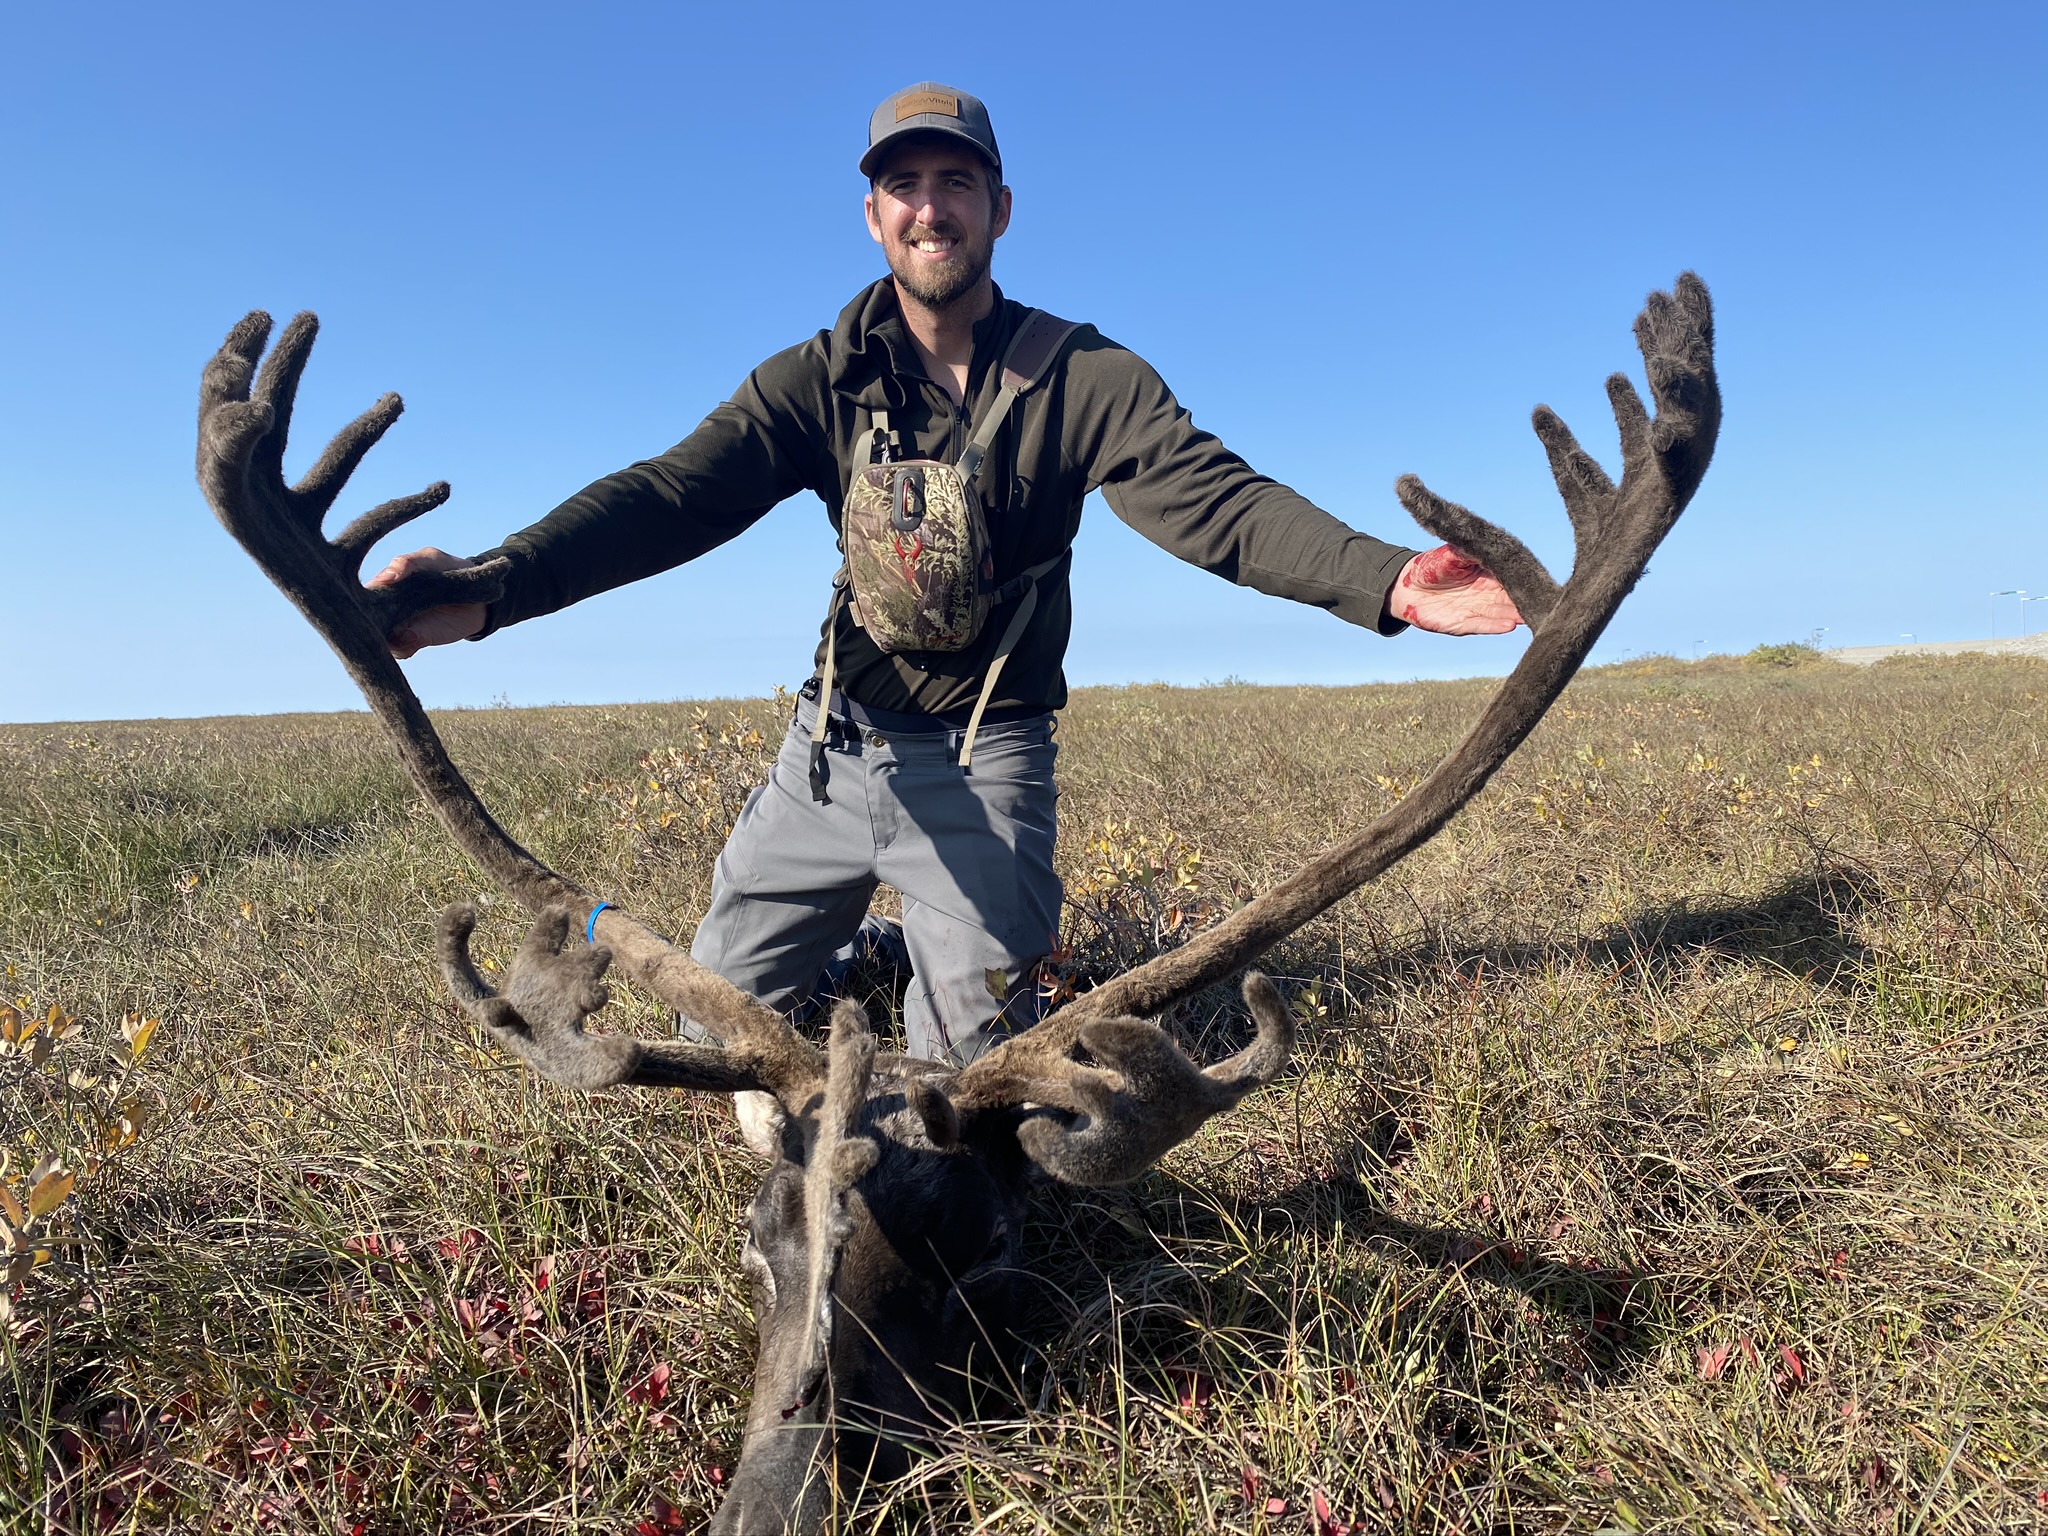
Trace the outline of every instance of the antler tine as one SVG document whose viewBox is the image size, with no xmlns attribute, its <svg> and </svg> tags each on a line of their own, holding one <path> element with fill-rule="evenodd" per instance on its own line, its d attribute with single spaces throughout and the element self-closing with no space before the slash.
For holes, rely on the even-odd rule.
<svg viewBox="0 0 2048 1536">
<path fill-rule="evenodd" d="M 271 426 L 250 457 L 250 474 L 282 482 L 282 461 L 293 414 L 296 392 L 318 330 L 318 318 L 310 312 L 300 312 L 289 321 L 262 366 L 254 385 L 252 400 L 270 410 Z"/>
<path fill-rule="evenodd" d="M 1131 1182 L 1210 1117 L 1232 1108 L 1248 1093 L 1272 1081 L 1286 1062 L 1294 1041 L 1293 1021 L 1272 983 L 1256 970 L 1246 975 L 1242 995 L 1259 1028 L 1254 1042 L 1232 1058 L 1203 1070 L 1158 1025 L 1136 1018 L 1095 1018 L 1080 1023 L 1076 1038 L 1088 1055 L 1089 1065 L 1052 1051 L 1014 1053 L 995 1067 L 978 1071 L 979 1062 L 962 1073 L 952 1093 L 957 1108 L 964 1114 L 1025 1104 L 1037 1107 L 1019 1124 L 1018 1137 L 1027 1154 L 1056 1179 L 1089 1188 Z"/>
<path fill-rule="evenodd" d="M 963 1070 L 956 1094 L 989 1099 L 1003 1082 L 1045 1077 L 1050 1063 L 1070 1056 L 1088 1021 L 1119 1015 L 1152 1016 L 1231 973 L 1421 845 L 1475 795 L 1541 719 L 1582 663 L 1700 482 L 1713 452 L 1722 410 L 1713 366 L 1711 304 L 1705 285 L 1688 271 L 1670 295 L 1653 294 L 1636 326 L 1659 415 L 1643 418 L 1633 390 L 1609 384 L 1625 448 L 1623 482 L 1602 494 L 1581 450 L 1551 413 L 1539 410 L 1536 423 L 1577 528 L 1580 554 L 1570 579 L 1546 605 L 1537 563 L 1516 540 L 1404 476 L 1399 488 L 1403 502 L 1440 538 L 1455 525 L 1472 541 L 1464 546 L 1493 564 L 1533 625 L 1534 637 L 1521 659 L 1460 745 L 1390 811 L 1194 940 L 1085 994 Z"/>
<path fill-rule="evenodd" d="M 356 517 L 331 541 L 346 561 L 352 575 L 359 576 L 363 560 L 374 545 L 396 529 L 445 503 L 453 491 L 448 482 L 440 480 L 418 493 L 385 502 Z M 462 571 L 441 573 L 460 577 L 479 568 L 469 567 Z"/>
<path fill-rule="evenodd" d="M 815 1093 L 819 1067 L 814 1050 L 788 1050 L 789 1040 L 772 1035 L 725 1048 L 679 1041 L 642 1042 L 624 1036 L 587 1034 L 584 1020 L 609 1002 L 609 991 L 599 981 L 612 959 L 612 951 L 604 944 L 563 952 L 571 921 L 568 909 L 553 905 L 535 919 L 511 968 L 506 994 L 499 995 L 477 974 L 468 948 L 475 921 L 475 909 L 466 903 L 448 907 L 439 924 L 439 952 L 444 977 L 455 998 L 502 1048 L 545 1078 L 569 1088 L 585 1091 L 624 1085 L 729 1093 L 767 1091 L 792 1110 L 799 1110 Z"/>
<path fill-rule="evenodd" d="M 323 519 L 357 467 L 404 412 L 404 401 L 396 392 L 387 392 L 333 437 L 315 464 L 294 490 L 295 497 Z M 443 500 L 447 489 L 442 482 Z"/>
<path fill-rule="evenodd" d="M 492 600 L 501 593 L 505 564 L 496 561 L 460 572 L 420 573 L 385 589 L 364 589 L 357 578 L 363 556 L 378 536 L 446 499 L 443 484 L 359 516 L 333 543 L 322 537 L 322 519 L 349 474 L 403 408 L 397 395 L 387 395 L 336 437 L 297 491 L 284 484 L 281 468 L 296 389 L 318 329 L 311 313 L 294 318 L 258 374 L 272 319 L 254 310 L 233 328 L 201 377 L 197 468 L 202 489 L 221 523 L 333 649 L 391 736 L 413 780 L 458 843 L 496 882 L 532 913 L 559 905 L 580 921 L 598 903 L 524 849 L 496 822 L 452 760 L 390 651 L 386 637 L 402 618 L 439 602 Z M 786 1048 L 822 1072 L 816 1053 L 776 1014 L 616 908 L 606 907 L 595 927 L 629 975 L 722 1038 L 776 1051 Z"/>
<path fill-rule="evenodd" d="M 1403 475 L 1396 481 L 1396 495 L 1406 510 L 1433 536 L 1478 559 L 1499 578 L 1533 632 L 1541 629 L 1555 606 L 1561 588 L 1536 556 L 1516 537 L 1460 505 L 1436 497 L 1415 475 Z"/>
</svg>

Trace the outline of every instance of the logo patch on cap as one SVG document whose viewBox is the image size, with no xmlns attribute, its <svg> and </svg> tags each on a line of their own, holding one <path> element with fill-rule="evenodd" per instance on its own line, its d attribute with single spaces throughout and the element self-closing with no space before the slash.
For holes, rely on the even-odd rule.
<svg viewBox="0 0 2048 1536">
<path fill-rule="evenodd" d="M 957 96 L 949 93 L 933 91 L 911 92 L 898 98 L 895 107 L 895 118 L 898 123 L 916 115 L 931 114 L 960 117 L 960 102 Z"/>
</svg>

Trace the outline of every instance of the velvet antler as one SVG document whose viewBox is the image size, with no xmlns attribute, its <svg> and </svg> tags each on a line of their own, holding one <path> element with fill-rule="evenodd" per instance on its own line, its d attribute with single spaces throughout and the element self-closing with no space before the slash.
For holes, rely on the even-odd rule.
<svg viewBox="0 0 2048 1536">
<path fill-rule="evenodd" d="M 1517 538 L 1405 476 L 1395 486 L 1402 503 L 1429 533 L 1483 560 L 1499 576 L 1535 633 L 1531 644 L 1466 738 L 1398 805 L 1196 939 L 1085 994 L 965 1069 L 954 1088 L 955 1101 L 985 1110 L 1035 1103 L 1053 1110 L 1034 1133 L 1034 1156 L 1056 1163 L 1073 1156 L 1099 1171 L 1102 1148 L 1126 1144 L 1134 1158 L 1159 1141 L 1154 1125 L 1200 1124 L 1200 1095 L 1188 1093 L 1192 1067 L 1154 1075 L 1187 1108 L 1168 1112 L 1125 1089 L 1107 1093 L 1099 1066 L 1077 1058 L 1103 1049 L 1102 1021 L 1140 1030 L 1157 1028 L 1138 1022 L 1227 977 L 1425 842 L 1480 790 L 1561 694 L 1697 488 L 1713 453 L 1721 418 L 1709 294 L 1699 278 L 1688 271 L 1669 293 L 1652 293 L 1634 327 L 1658 413 L 1652 419 L 1626 376 L 1615 374 L 1607 386 L 1621 438 L 1623 477 L 1616 486 L 1550 409 L 1539 407 L 1532 420 L 1573 523 L 1577 555 L 1571 578 L 1561 587 Z M 1152 1056 L 1178 1049 L 1162 1034 L 1144 1048 Z M 1129 1138 L 1101 1123 L 1120 1114 L 1131 1123 Z"/>
<path fill-rule="evenodd" d="M 264 360 L 271 317 L 254 310 L 233 328 L 201 377 L 197 465 L 199 481 L 219 520 L 332 647 L 389 733 L 417 786 L 461 846 L 509 894 L 535 915 L 559 906 L 578 922 L 588 918 L 596 900 L 523 849 L 493 818 L 453 762 L 389 650 L 387 637 L 405 618 L 440 603 L 489 601 L 501 591 L 506 565 L 498 560 L 455 572 L 413 574 L 388 588 L 366 589 L 359 580 L 362 561 L 376 540 L 447 499 L 446 483 L 381 505 L 355 519 L 331 542 L 322 533 L 323 522 L 349 476 L 403 410 L 398 395 L 388 394 L 336 436 L 297 487 L 287 486 L 281 470 L 297 387 L 319 327 L 311 313 L 295 316 Z M 780 1017 L 617 908 L 606 906 L 594 927 L 628 975 L 720 1036 L 766 1057 L 794 1053 L 823 1075 L 815 1049 L 797 1038 Z"/>
</svg>

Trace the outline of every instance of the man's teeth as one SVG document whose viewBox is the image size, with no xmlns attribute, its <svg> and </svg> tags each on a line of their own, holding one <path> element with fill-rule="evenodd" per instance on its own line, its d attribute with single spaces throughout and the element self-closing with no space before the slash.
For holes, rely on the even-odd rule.
<svg viewBox="0 0 2048 1536">
<path fill-rule="evenodd" d="M 911 242 L 919 250 L 934 253 L 950 250 L 957 243 L 951 239 L 924 239 Z"/>
</svg>

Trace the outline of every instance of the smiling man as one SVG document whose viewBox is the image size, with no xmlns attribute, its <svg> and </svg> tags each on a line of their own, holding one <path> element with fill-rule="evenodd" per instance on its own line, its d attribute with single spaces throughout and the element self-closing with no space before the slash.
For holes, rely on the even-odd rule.
<svg viewBox="0 0 2048 1536">
<path fill-rule="evenodd" d="M 1032 968 L 1055 944 L 1063 891 L 1054 870 L 1054 714 L 1067 700 L 1062 664 L 1072 622 L 1067 563 L 1086 495 L 1097 487 L 1120 518 L 1170 553 L 1241 585 L 1322 608 L 1389 637 L 1411 625 L 1448 634 L 1505 633 L 1521 619 L 1486 570 L 1447 547 L 1420 554 L 1361 534 L 1246 464 L 1194 423 L 1150 366 L 1088 325 L 1070 325 L 1005 298 L 990 277 L 993 249 L 1012 217 L 997 139 L 980 100 L 929 81 L 892 95 L 873 114 L 864 158 L 866 223 L 890 270 L 845 307 L 833 328 L 766 361 L 681 444 L 591 485 L 480 559 L 506 556 L 512 571 L 498 603 L 430 610 L 391 639 L 395 653 L 486 634 L 690 560 L 740 533 L 780 501 L 807 488 L 819 495 L 848 560 L 833 588 L 810 681 L 767 784 L 750 799 L 721 856 L 692 957 L 778 1008 L 794 1007 L 813 991 L 827 959 L 859 929 L 879 881 L 898 889 L 913 977 L 904 1010 L 910 1052 L 960 1062 L 1030 1020 Z M 471 562 L 428 549 L 395 559 L 371 584 Z"/>
</svg>

